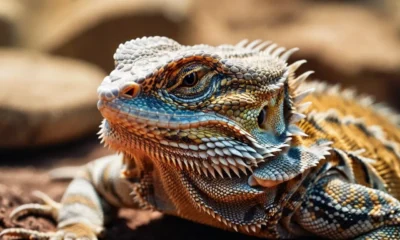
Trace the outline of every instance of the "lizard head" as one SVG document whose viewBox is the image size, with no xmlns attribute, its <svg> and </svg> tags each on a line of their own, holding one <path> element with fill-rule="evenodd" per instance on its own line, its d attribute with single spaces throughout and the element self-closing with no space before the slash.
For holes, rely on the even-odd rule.
<svg viewBox="0 0 400 240">
<path fill-rule="evenodd" d="M 277 183 L 293 178 L 316 162 L 302 162 L 298 165 L 292 161 L 294 156 L 302 155 L 304 151 L 296 149 L 290 150 L 292 139 L 304 135 L 294 124 L 305 116 L 298 112 L 303 107 L 298 104 L 307 93 L 297 92 L 296 87 L 300 81 L 304 80 L 311 72 L 310 71 L 294 79 L 294 72 L 305 60 L 288 65 L 286 61 L 296 49 L 287 50 L 269 42 L 256 41 L 249 43 L 243 41 L 235 45 L 222 45 L 214 47 L 206 45 L 183 46 L 172 40 L 164 37 L 150 37 L 132 40 L 120 45 L 114 56 L 116 67 L 104 80 L 98 89 L 99 100 L 98 107 L 105 120 L 102 124 L 100 133 L 103 140 L 115 150 L 123 152 L 128 159 L 141 158 L 171 167 L 177 172 L 207 179 L 237 178 L 250 186 L 271 187 Z"/>
</svg>

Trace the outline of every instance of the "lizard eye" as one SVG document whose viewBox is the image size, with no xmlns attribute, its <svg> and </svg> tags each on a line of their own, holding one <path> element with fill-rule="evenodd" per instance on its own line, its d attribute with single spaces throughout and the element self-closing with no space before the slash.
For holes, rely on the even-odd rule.
<svg viewBox="0 0 400 240">
<path fill-rule="evenodd" d="M 198 81 L 198 77 L 196 72 L 193 72 L 187 75 L 183 78 L 182 85 L 180 86 L 185 87 L 191 87 L 195 85 Z"/>
<path fill-rule="evenodd" d="M 263 128 L 263 124 L 265 123 L 267 115 L 267 110 L 266 108 L 268 107 L 264 107 L 259 114 L 257 120 L 258 120 L 258 124 L 260 128 Z"/>
<path fill-rule="evenodd" d="M 170 82 L 166 85 L 166 90 L 169 94 L 169 97 L 178 102 L 193 103 L 197 103 L 202 101 L 208 97 L 214 92 L 216 88 L 215 81 L 216 72 L 209 67 L 198 63 L 193 63 L 180 69 L 177 73 L 172 75 Z"/>
</svg>

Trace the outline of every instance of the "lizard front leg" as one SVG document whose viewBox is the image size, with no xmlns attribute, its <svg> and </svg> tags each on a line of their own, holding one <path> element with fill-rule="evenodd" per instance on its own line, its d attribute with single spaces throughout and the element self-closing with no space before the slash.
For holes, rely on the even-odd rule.
<svg viewBox="0 0 400 240">
<path fill-rule="evenodd" d="M 348 182 L 337 174 L 336 176 L 328 176 L 321 179 L 307 192 L 306 198 L 296 215 L 296 220 L 301 226 L 312 234 L 331 239 L 357 239 L 361 240 L 368 239 L 400 239 L 400 202 L 388 194 L 381 191 L 354 184 Z"/>
<path fill-rule="evenodd" d="M 98 159 L 86 165 L 69 186 L 64 194 L 60 203 L 56 203 L 44 194 L 40 193 L 35 194 L 45 202 L 45 205 L 33 204 L 29 204 L 23 205 L 14 210 L 11 215 L 12 220 L 31 213 L 51 215 L 57 222 L 57 232 L 44 233 L 27 229 L 15 228 L 6 229 L 0 233 L 0 237 L 5 237 L 29 239 L 53 239 L 57 240 L 66 239 L 95 240 L 102 233 L 104 224 L 109 213 L 116 213 L 116 208 L 125 207 L 134 207 L 133 199 L 130 195 L 131 190 L 127 182 L 120 178 L 120 172 L 122 163 L 121 157 L 114 155 Z"/>
</svg>

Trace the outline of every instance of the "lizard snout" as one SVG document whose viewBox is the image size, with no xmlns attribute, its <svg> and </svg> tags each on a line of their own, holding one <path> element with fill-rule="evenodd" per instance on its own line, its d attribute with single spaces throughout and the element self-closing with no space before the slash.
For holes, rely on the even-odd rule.
<svg viewBox="0 0 400 240">
<path fill-rule="evenodd" d="M 119 84 L 121 85 L 114 84 L 108 81 L 107 80 L 108 77 L 106 77 L 102 84 L 98 87 L 97 91 L 99 100 L 108 102 L 118 97 L 121 97 L 130 99 L 134 98 L 140 93 L 141 87 L 138 83 L 130 81 Z"/>
</svg>

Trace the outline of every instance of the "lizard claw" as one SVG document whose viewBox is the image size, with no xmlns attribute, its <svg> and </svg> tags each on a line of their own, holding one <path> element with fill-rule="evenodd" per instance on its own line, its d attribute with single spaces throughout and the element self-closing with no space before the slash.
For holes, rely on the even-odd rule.
<svg viewBox="0 0 400 240">
<path fill-rule="evenodd" d="M 97 240 L 97 237 L 92 234 L 90 234 L 82 236 L 78 236 L 77 234 L 70 232 L 65 232 L 61 230 L 57 232 L 53 232 L 45 233 L 33 230 L 31 230 L 20 228 L 11 228 L 3 230 L 0 234 L 0 238 L 3 239 L 18 239 L 41 240 Z"/>
<path fill-rule="evenodd" d="M 0 239 L 13 239 L 46 240 L 97 240 L 97 236 L 102 234 L 104 228 L 99 228 L 86 223 L 78 222 L 79 223 L 71 222 L 58 225 L 59 230 L 56 232 L 50 232 L 46 233 L 22 228 L 12 228 L 6 229 L 0 232 Z M 14 222 L 21 217 L 32 214 L 50 216 L 55 220 L 58 218 L 58 214 L 63 204 L 56 202 L 43 192 L 36 191 L 32 194 L 45 203 L 43 204 L 36 204 L 34 203 L 21 205 L 13 210 L 10 215 L 10 220 Z"/>
<path fill-rule="evenodd" d="M 10 219 L 13 223 L 14 222 L 18 219 L 24 216 L 33 214 L 35 215 L 39 215 L 50 216 L 54 219 L 57 219 L 58 214 L 60 207 L 61 209 L 61 204 L 56 202 L 53 200 L 48 196 L 46 194 L 39 191 L 36 191 L 32 193 L 36 197 L 42 200 L 45 204 L 25 204 L 18 207 L 13 210 L 10 215 Z"/>
<path fill-rule="evenodd" d="M 6 229 L 1 232 L 0 233 L 0 238 L 3 239 L 7 239 L 5 238 L 12 239 L 28 239 L 43 240 L 47 240 L 52 238 L 55 234 L 56 233 L 44 233 L 32 230 L 30 230 L 22 228 L 8 228 L 10 229 Z"/>
</svg>

